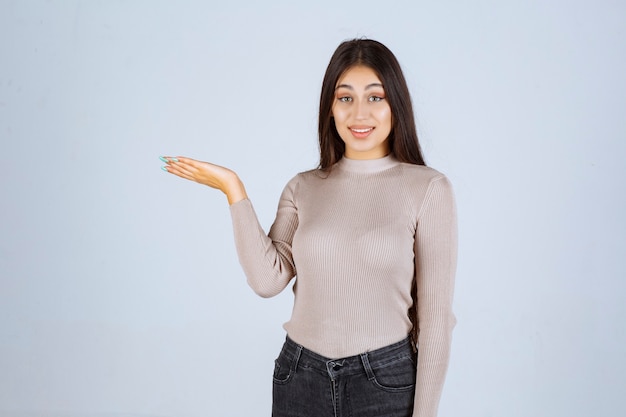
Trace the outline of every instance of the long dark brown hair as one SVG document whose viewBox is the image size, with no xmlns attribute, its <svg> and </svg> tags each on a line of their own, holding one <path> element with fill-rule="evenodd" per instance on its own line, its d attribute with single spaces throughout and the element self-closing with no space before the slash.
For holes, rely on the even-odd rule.
<svg viewBox="0 0 626 417">
<path fill-rule="evenodd" d="M 364 39 L 355 39 L 341 43 L 332 56 L 326 71 L 321 89 L 318 132 L 319 136 L 320 159 L 319 168 L 325 171 L 342 158 L 345 151 L 345 146 L 337 131 L 332 113 L 336 85 L 340 77 L 349 69 L 356 66 L 365 66 L 371 68 L 377 75 L 382 82 L 386 98 L 389 103 L 392 115 L 392 127 L 389 137 L 389 145 L 392 152 L 399 161 L 419 165 L 425 165 L 418 139 L 410 95 L 402 70 L 396 58 L 390 50 L 381 43 L 374 40 Z"/>
<path fill-rule="evenodd" d="M 381 80 L 392 114 L 392 128 L 388 139 L 391 151 L 399 161 L 417 165 L 426 165 L 423 157 L 418 139 L 410 95 L 407 84 L 398 61 L 391 51 L 381 43 L 374 40 L 364 39 L 355 39 L 341 43 L 331 58 L 324 77 L 320 98 L 319 123 L 318 127 L 320 154 L 319 169 L 326 171 L 344 156 L 345 146 L 337 131 L 332 113 L 336 85 L 340 77 L 349 69 L 361 65 L 371 68 Z M 413 343 L 417 344 L 418 333 L 416 284 L 414 278 L 411 293 L 413 301 L 408 313 L 412 326 L 410 335 Z"/>
</svg>

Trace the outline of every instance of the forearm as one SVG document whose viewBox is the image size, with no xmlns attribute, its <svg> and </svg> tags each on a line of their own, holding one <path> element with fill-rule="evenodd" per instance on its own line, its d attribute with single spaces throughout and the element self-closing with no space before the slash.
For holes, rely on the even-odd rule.
<svg viewBox="0 0 626 417">
<path fill-rule="evenodd" d="M 282 291 L 288 284 L 295 273 L 290 254 L 290 248 L 283 243 L 274 241 L 266 235 L 259 223 L 250 200 L 242 200 L 231 205 L 230 209 L 233 223 L 235 242 L 240 263 L 245 273 L 249 285 L 257 294 L 263 297 L 271 297 Z"/>
</svg>

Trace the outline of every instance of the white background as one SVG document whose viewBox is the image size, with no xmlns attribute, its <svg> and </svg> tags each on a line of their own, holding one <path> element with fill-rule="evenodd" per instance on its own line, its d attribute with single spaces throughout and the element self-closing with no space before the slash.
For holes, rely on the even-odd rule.
<svg viewBox="0 0 626 417">
<path fill-rule="evenodd" d="M 439 417 L 577 417 L 626 415 L 626 359 L 625 257 L 626 253 L 626 5 L 619 1 L 353 1 L 319 0 L 306 3 L 282 1 L 0 1 L 0 416 L 23 417 L 123 417 L 270 416 L 272 363 L 285 337 L 281 325 L 290 317 L 292 291 L 267 300 L 256 297 L 247 286 L 236 257 L 226 199 L 218 192 L 162 173 L 158 155 L 185 155 L 230 166 L 242 176 L 264 227 L 270 227 L 282 187 L 294 175 L 317 164 L 316 113 L 323 72 L 334 49 L 344 39 L 365 36 L 382 41 L 398 56 L 410 85 L 427 163 L 449 175 L 456 188 L 460 220 L 460 253 L 455 302 L 458 324 Z"/>
</svg>

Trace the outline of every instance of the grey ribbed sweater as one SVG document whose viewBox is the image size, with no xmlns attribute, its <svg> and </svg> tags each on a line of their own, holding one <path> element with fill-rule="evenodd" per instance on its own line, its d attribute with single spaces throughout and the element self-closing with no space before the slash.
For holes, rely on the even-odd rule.
<svg viewBox="0 0 626 417">
<path fill-rule="evenodd" d="M 457 247 L 456 209 L 451 185 L 445 176 L 431 168 L 398 162 L 392 155 L 377 160 L 339 160 L 329 174 L 314 170 L 299 174 L 288 183 L 281 196 L 275 221 L 267 235 L 261 227 L 250 201 L 246 199 L 231 205 L 236 246 L 241 264 L 253 290 L 264 298 L 280 293 L 295 275 L 293 316 L 284 326 L 290 338 L 308 349 L 330 358 L 346 357 L 383 347 L 405 338 L 412 327 L 407 312 L 412 302 L 410 292 L 413 279 L 417 281 L 419 333 L 415 417 L 432 417 L 436 416 L 449 358 L 452 330 L 455 324 L 452 303 Z"/>
</svg>

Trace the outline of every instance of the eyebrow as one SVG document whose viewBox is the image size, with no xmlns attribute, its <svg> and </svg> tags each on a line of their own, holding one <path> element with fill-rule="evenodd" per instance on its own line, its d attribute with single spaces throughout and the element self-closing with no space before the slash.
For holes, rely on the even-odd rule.
<svg viewBox="0 0 626 417">
<path fill-rule="evenodd" d="M 365 90 L 367 90 L 374 87 L 380 87 L 384 89 L 383 85 L 380 83 L 370 83 L 372 84 L 368 84 L 365 88 Z M 340 88 L 345 88 L 350 90 L 354 90 L 354 89 L 351 85 L 345 84 L 340 84 L 334 89 L 336 90 Z"/>
</svg>

